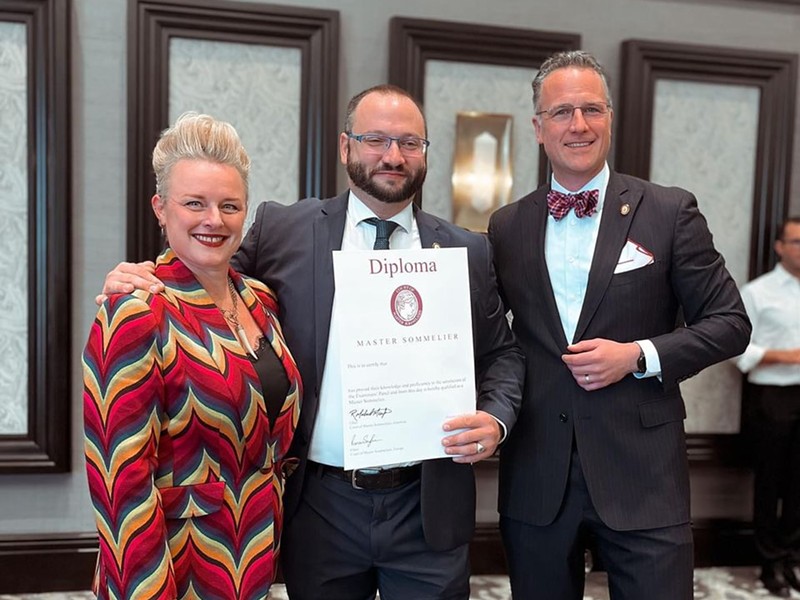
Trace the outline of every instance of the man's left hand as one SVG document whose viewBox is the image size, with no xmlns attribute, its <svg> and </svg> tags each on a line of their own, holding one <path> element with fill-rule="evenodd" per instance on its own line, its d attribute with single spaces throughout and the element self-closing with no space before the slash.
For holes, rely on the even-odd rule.
<svg viewBox="0 0 800 600">
<path fill-rule="evenodd" d="M 442 443 L 447 454 L 453 455 L 453 461 L 460 463 L 474 463 L 493 455 L 501 439 L 501 427 L 495 418 L 486 412 L 478 410 L 474 413 L 457 416 L 445 422 L 443 426 L 444 431 L 465 430 L 453 435 L 443 438 Z"/>
<path fill-rule="evenodd" d="M 568 347 L 569 354 L 562 355 L 562 359 L 569 369 L 579 386 L 588 391 L 600 389 L 617 382 L 636 369 L 636 365 L 640 350 L 639 345 L 634 342 L 622 343 L 600 338 L 581 341 Z"/>
</svg>

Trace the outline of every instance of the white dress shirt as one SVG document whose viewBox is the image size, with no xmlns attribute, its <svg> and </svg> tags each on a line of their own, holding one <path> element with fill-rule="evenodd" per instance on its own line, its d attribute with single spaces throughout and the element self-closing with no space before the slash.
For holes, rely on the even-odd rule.
<svg viewBox="0 0 800 600">
<path fill-rule="evenodd" d="M 788 272 L 781 264 L 777 264 L 774 269 L 743 286 L 741 294 L 747 312 L 752 324 L 751 340 L 744 353 L 735 359 L 737 367 L 743 372 L 748 373 L 748 380 L 753 384 L 782 386 L 793 385 L 800 385 L 800 364 L 759 364 L 768 350 L 780 350 L 800 348 L 800 279 Z"/>
<path fill-rule="evenodd" d="M 604 169 L 579 190 L 573 191 L 567 190 L 553 176 L 551 180 L 551 189 L 568 194 L 596 188 L 599 192 L 598 202 L 595 213 L 591 216 L 577 217 L 574 210 L 569 211 L 565 217 L 557 222 L 552 215 L 548 215 L 545 242 L 545 258 L 549 275 L 563 330 L 568 341 L 574 344 L 574 336 L 584 301 L 601 219 L 610 172 L 609 166 L 605 164 Z M 634 374 L 638 377 L 660 376 L 661 372 L 659 354 L 650 340 L 636 341 L 645 353 L 647 368 L 646 374 Z"/>
<path fill-rule="evenodd" d="M 310 460 L 327 465 L 342 467 L 344 463 L 343 420 L 344 415 L 341 374 L 338 366 L 341 362 L 339 345 L 337 336 L 331 336 L 329 331 L 329 338 L 319 397 L 319 404 L 308 454 Z M 372 250 L 376 236 L 376 227 L 363 220 L 377 216 L 350 191 L 341 251 Z M 413 208 L 411 204 L 390 219 L 399 225 L 390 236 L 390 248 L 395 249 L 418 249 L 422 247 L 418 228 L 413 215 Z M 337 313 L 336 295 L 334 293 L 330 331 L 335 331 L 340 318 Z"/>
</svg>

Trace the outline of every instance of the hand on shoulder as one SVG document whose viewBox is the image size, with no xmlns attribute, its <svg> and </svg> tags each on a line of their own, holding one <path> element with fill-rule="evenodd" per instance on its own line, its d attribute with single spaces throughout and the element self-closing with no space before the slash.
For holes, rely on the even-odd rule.
<svg viewBox="0 0 800 600">
<path fill-rule="evenodd" d="M 154 293 L 160 293 L 164 288 L 163 283 L 154 275 L 155 265 L 151 260 L 139 263 L 122 262 L 106 275 L 102 292 L 95 299 L 96 304 L 101 305 L 110 294 L 130 293 L 137 289 L 144 290 Z"/>
</svg>

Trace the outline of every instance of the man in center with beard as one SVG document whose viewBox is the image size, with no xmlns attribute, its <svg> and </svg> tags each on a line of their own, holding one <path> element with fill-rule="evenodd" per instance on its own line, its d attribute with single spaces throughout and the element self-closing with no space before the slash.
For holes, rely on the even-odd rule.
<svg viewBox="0 0 800 600">
<path fill-rule="evenodd" d="M 469 599 L 468 545 L 475 526 L 475 487 L 471 464 L 490 456 L 515 421 L 522 392 L 523 358 L 510 333 L 498 295 L 489 246 L 484 237 L 461 229 L 415 208 L 411 201 L 426 179 L 426 124 L 418 103 L 401 88 L 383 84 L 360 93 L 348 103 L 344 130 L 339 137 L 340 160 L 347 168 L 349 191 L 328 200 L 305 199 L 293 205 L 263 204 L 237 256 L 236 268 L 269 284 L 278 294 L 284 333 L 301 371 L 306 391 L 291 454 L 301 459 L 299 469 L 287 480 L 285 496 L 286 524 L 282 542 L 282 568 L 292 600 L 372 599 L 379 588 L 382 600 Z M 357 471 L 343 471 L 343 410 L 337 337 L 328 334 L 340 325 L 335 307 L 332 250 L 373 250 L 381 233 L 387 233 L 391 249 L 464 247 L 468 249 L 478 411 L 444 422 L 443 443 L 453 458 Z M 387 227 L 374 219 L 391 221 Z"/>
<path fill-rule="evenodd" d="M 350 190 L 328 200 L 306 199 L 290 206 L 268 203 L 260 205 L 253 225 L 233 261 L 234 269 L 267 283 L 278 295 L 282 327 L 304 381 L 304 398 L 290 454 L 300 460 L 296 472 L 286 479 L 281 565 L 291 600 L 363 600 L 373 598 L 379 589 L 382 600 L 467 600 L 469 596 L 469 545 L 475 522 L 475 487 L 472 464 L 490 456 L 515 422 L 521 399 L 525 362 L 509 329 L 497 291 L 490 247 L 486 237 L 463 230 L 417 209 L 411 202 L 426 176 L 427 127 L 419 105 L 406 91 L 384 84 L 357 94 L 348 104 L 345 127 L 339 138 L 340 161 L 346 166 Z M 443 444 L 451 458 L 349 471 L 343 470 L 343 410 L 338 339 L 329 333 L 342 325 L 335 306 L 332 251 L 387 249 L 466 247 L 468 252 L 476 383 L 477 412 L 452 418 L 443 424 Z M 123 263 L 107 276 L 104 293 L 129 291 L 133 285 L 157 291 L 159 282 L 144 269 Z"/>
</svg>

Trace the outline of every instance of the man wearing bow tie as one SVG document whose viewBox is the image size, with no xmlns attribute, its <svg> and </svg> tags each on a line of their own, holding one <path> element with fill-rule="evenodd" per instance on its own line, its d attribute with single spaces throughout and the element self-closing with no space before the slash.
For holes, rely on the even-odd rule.
<svg viewBox="0 0 800 600">
<path fill-rule="evenodd" d="M 527 358 L 526 393 L 518 421 L 501 451 L 499 508 L 514 597 L 527 600 L 576 600 L 583 597 L 585 541 L 590 537 L 608 574 L 614 600 L 687 600 L 692 598 L 693 549 L 689 510 L 689 482 L 683 422 L 686 413 L 677 383 L 708 366 L 744 351 L 751 329 L 739 295 L 691 193 L 677 188 L 666 188 L 609 170 L 607 163 L 614 110 L 604 72 L 591 54 L 565 51 L 546 60 L 533 82 L 536 136 L 550 160 L 553 175 L 549 184 L 493 214 L 489 227 L 501 292 L 513 319 L 513 328 Z"/>
</svg>

